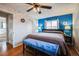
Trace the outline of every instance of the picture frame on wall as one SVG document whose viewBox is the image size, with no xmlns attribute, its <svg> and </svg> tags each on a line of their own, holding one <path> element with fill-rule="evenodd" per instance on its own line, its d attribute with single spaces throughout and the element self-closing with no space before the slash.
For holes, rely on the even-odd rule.
<svg viewBox="0 0 79 59">
<path fill-rule="evenodd" d="M 21 22 L 24 23 L 25 21 L 24 17 L 23 19 L 22 17 Z"/>
</svg>

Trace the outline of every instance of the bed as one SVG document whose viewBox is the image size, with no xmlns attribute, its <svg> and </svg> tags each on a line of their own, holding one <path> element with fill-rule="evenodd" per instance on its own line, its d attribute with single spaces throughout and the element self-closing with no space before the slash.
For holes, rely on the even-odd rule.
<svg viewBox="0 0 79 59">
<path fill-rule="evenodd" d="M 67 47 L 66 43 L 65 43 L 65 39 L 64 37 L 63 34 L 60 34 L 60 33 L 33 33 L 33 34 L 30 34 L 26 37 L 26 39 L 23 41 L 23 44 L 24 44 L 24 50 L 27 50 L 28 49 L 28 47 L 25 48 L 25 46 L 28 46 L 35 49 L 34 49 L 30 49 L 35 51 L 34 49 L 39 50 L 39 52 L 35 54 L 32 55 L 38 55 L 40 51 L 41 52 L 41 51 L 44 52 L 46 55 L 53 55 L 54 56 L 54 55 L 67 55 L 67 48 L 66 47 Z M 28 44 L 28 42 L 27 43 L 24 42 L 29 41 L 29 43 L 32 43 L 33 40 L 35 40 L 35 41 L 40 41 L 38 42 L 39 43 L 39 42 L 44 42 L 45 45 L 47 45 L 48 44 L 50 46 L 50 45 L 57 48 L 54 49 L 54 48 L 52 48 L 52 53 L 49 52 L 47 50 L 46 51 L 42 49 L 45 49 L 45 48 L 41 48 L 42 50 L 40 50 L 39 46 L 37 45 L 38 48 L 36 48 L 34 46 L 32 46 L 32 44 L 30 45 L 30 44 Z M 40 53 L 41 56 L 43 53 L 42 54 Z M 40 45 L 43 44 L 42 43 Z M 47 44 L 45 44 L 46 42 Z M 32 46 L 32 47 L 31 46 Z M 51 50 L 51 49 L 50 50 Z M 24 51 L 23 51 L 24 52 Z M 47 51 L 47 52 L 46 52 Z M 35 53 L 35 52 L 34 52 Z"/>
</svg>

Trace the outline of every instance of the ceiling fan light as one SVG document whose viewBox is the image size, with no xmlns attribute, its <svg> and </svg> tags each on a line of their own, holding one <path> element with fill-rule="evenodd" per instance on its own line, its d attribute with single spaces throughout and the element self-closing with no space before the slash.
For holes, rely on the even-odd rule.
<svg viewBox="0 0 79 59">
<path fill-rule="evenodd" d="M 34 11 L 37 12 L 36 8 L 33 8 Z"/>
<path fill-rule="evenodd" d="M 34 11 L 39 13 L 40 15 L 41 13 L 41 11 L 39 7 L 35 8 L 33 8 Z"/>
<path fill-rule="evenodd" d="M 40 14 L 41 14 L 41 11 L 37 12 Z"/>
<path fill-rule="evenodd" d="M 32 11 L 30 10 L 34 10 L 34 12 L 36 12 L 40 14 L 41 14 L 41 8 L 47 9 L 51 9 L 53 7 L 51 6 L 41 5 L 38 3 L 29 3 L 27 4 L 32 5 L 32 8 L 28 9 L 27 12 Z"/>
<path fill-rule="evenodd" d="M 38 6 L 37 11 L 40 11 L 40 8 Z"/>
</svg>

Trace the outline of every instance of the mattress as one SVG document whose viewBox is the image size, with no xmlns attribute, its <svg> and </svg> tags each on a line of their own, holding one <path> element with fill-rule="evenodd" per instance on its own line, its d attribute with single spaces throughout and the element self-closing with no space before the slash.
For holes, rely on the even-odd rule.
<svg viewBox="0 0 79 59">
<path fill-rule="evenodd" d="M 41 51 L 49 55 L 57 55 L 59 49 L 59 45 L 55 44 L 54 44 L 47 42 L 42 41 L 29 38 L 24 40 L 23 39 L 23 43 L 34 48 L 39 50 L 40 51 Z"/>
<path fill-rule="evenodd" d="M 40 32 L 42 33 L 34 33 L 31 35 L 36 35 L 40 36 L 53 38 L 57 38 L 58 39 L 54 39 L 58 41 L 62 41 L 64 42 L 65 41 L 64 38 L 63 34 L 53 33 L 46 33 Z M 59 39 L 60 39 L 61 40 L 59 40 Z"/>
</svg>

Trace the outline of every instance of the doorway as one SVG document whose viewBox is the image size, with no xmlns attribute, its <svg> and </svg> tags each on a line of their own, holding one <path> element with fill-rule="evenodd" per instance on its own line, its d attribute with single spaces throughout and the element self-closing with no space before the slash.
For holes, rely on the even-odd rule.
<svg viewBox="0 0 79 59">
<path fill-rule="evenodd" d="M 7 50 L 7 43 L 6 45 L 7 39 L 7 24 L 6 20 L 7 18 L 3 16 L 0 16 L 0 52 L 3 52 Z"/>
<path fill-rule="evenodd" d="M 13 33 L 12 29 L 13 31 L 13 15 L 5 12 L 1 12 L 0 10 L 0 51 L 2 51 L 0 52 L 7 51 L 8 43 L 12 45 L 13 43 L 12 42 L 13 36 L 12 31 Z"/>
</svg>

